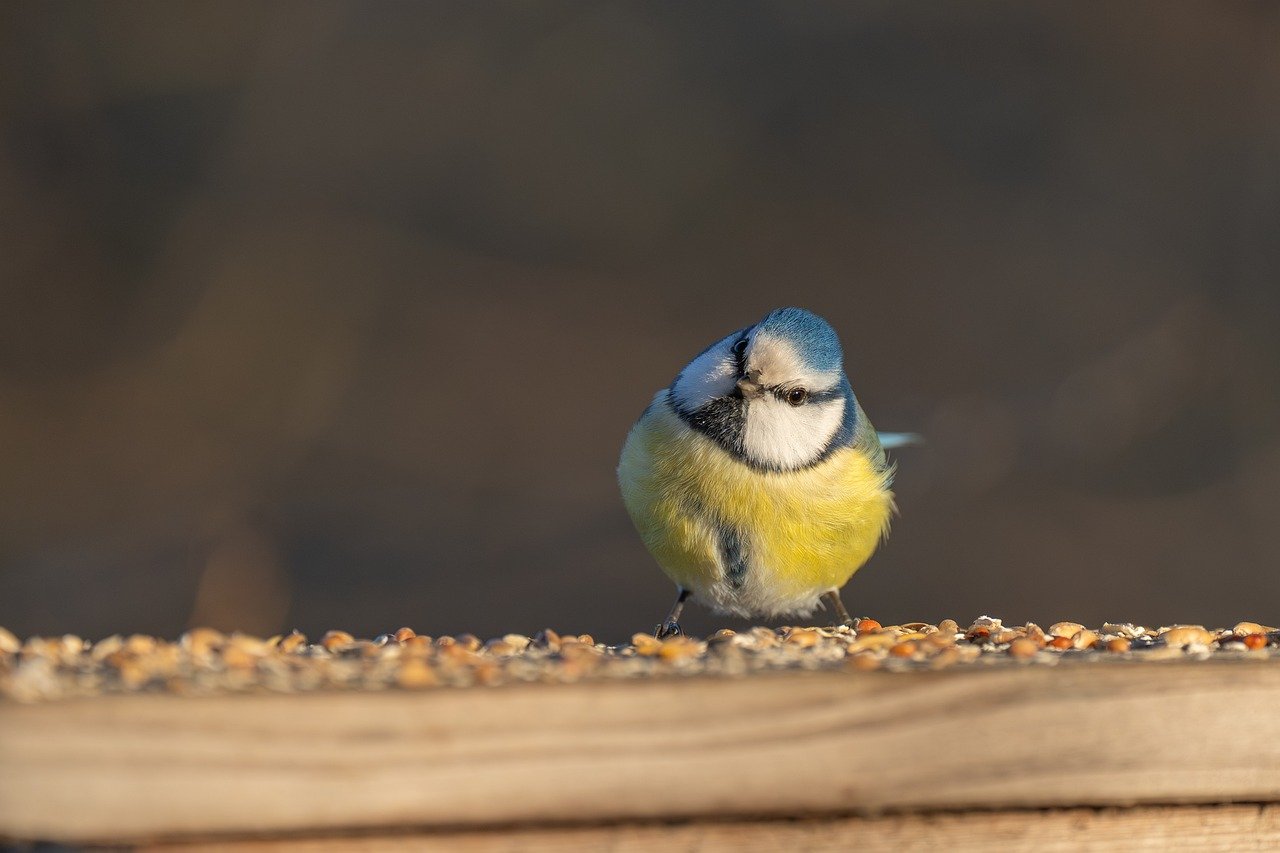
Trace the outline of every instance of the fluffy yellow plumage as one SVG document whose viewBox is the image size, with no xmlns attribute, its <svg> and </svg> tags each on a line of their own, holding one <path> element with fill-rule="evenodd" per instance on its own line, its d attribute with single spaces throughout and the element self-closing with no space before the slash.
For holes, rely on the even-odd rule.
<svg viewBox="0 0 1280 853">
<path fill-rule="evenodd" d="M 672 408 L 669 390 L 663 390 L 631 431 L 624 447 L 618 471 L 624 502 L 641 536 L 666 574 L 681 588 L 718 611 L 743 615 L 774 615 L 812 612 L 820 595 L 840 588 L 870 557 L 887 530 L 893 509 L 892 470 L 873 460 L 861 446 L 841 447 L 815 465 L 787 471 L 765 471 L 743 464 L 705 434 L 689 428 Z M 751 571 L 735 578 L 725 560 L 725 531 L 733 531 L 734 546 L 750 556 Z"/>
</svg>

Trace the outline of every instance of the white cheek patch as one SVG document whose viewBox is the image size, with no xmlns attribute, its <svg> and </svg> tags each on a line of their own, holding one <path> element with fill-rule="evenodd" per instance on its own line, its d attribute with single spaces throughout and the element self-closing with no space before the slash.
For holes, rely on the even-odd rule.
<svg viewBox="0 0 1280 853">
<path fill-rule="evenodd" d="M 796 407 L 769 395 L 748 403 L 743 438 L 743 446 L 746 456 L 757 464 L 788 470 L 803 467 L 815 461 L 828 446 L 842 425 L 845 409 L 845 400 L 840 398 L 820 403 L 810 403 Z"/>
<path fill-rule="evenodd" d="M 777 386 L 802 387 L 812 392 L 829 390 L 839 382 L 841 373 L 816 371 L 809 368 L 791 342 L 765 334 L 759 334 L 753 340 L 746 354 L 746 366 L 749 371 L 759 371 L 757 381 L 763 386 Z"/>
<path fill-rule="evenodd" d="M 678 408 L 686 412 L 694 411 L 712 400 L 732 393 L 736 385 L 737 373 L 737 361 L 731 350 L 731 346 L 739 337 L 735 334 L 724 339 L 699 356 L 682 371 L 673 388 L 673 395 Z"/>
</svg>

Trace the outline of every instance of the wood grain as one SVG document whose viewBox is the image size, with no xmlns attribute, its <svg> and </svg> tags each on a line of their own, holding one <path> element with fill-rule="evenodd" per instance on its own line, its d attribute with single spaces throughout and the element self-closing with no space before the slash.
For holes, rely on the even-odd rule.
<svg viewBox="0 0 1280 853">
<path fill-rule="evenodd" d="M 713 817 L 746 817 L 1167 803 L 1280 802 L 1280 665 L 1244 661 L 1039 667 L 1006 666 L 923 673 L 790 673 L 736 680 L 688 679 L 432 691 L 206 697 L 127 696 L 32 705 L 0 704 L 0 835 L 73 841 L 415 827 L 457 827 Z"/>
</svg>

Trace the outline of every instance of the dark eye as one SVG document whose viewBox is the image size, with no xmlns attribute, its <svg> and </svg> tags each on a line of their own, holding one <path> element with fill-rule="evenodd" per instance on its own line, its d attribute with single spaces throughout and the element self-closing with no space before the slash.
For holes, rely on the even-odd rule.
<svg viewBox="0 0 1280 853">
<path fill-rule="evenodd" d="M 731 349 L 734 354 L 741 357 L 744 354 L 748 344 L 748 339 L 744 337 L 740 339 L 733 344 Z"/>
<path fill-rule="evenodd" d="M 799 406 L 805 403 L 808 397 L 808 393 L 806 389 L 800 388 L 794 388 L 787 392 L 785 400 L 792 406 Z"/>
</svg>

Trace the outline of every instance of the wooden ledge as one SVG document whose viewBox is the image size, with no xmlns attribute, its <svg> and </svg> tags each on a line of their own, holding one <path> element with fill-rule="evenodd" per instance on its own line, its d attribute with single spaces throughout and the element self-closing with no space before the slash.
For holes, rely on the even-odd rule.
<svg viewBox="0 0 1280 853">
<path fill-rule="evenodd" d="M 420 853 L 508 853 L 512 851 L 610 851 L 614 853 L 652 853 L 663 850 L 706 851 L 780 850 L 829 851 L 947 851 L 951 853 L 990 853 L 994 850 L 1035 850 L 1039 853 L 1078 853 L 1083 850 L 1195 850 L 1199 853 L 1229 853 L 1280 848 L 1280 806 L 1232 805 L 1210 806 L 1190 805 L 1117 809 L 1082 809 L 889 815 L 877 818 L 839 817 L 765 821 L 697 821 L 652 825 L 625 824 L 606 826 L 403 833 L 322 839 L 304 838 L 147 846 L 139 853 L 378 853 L 411 850 Z"/>
<path fill-rule="evenodd" d="M 0 704 L 0 837 L 82 842 L 464 827 L 592 824 L 609 821 L 718 819 L 1184 803 L 1280 803 L 1280 666 L 1273 662 L 1213 661 L 982 668 L 916 673 L 780 673 L 740 679 L 670 679 L 472 689 L 201 697 L 119 696 L 29 705 Z"/>
</svg>

